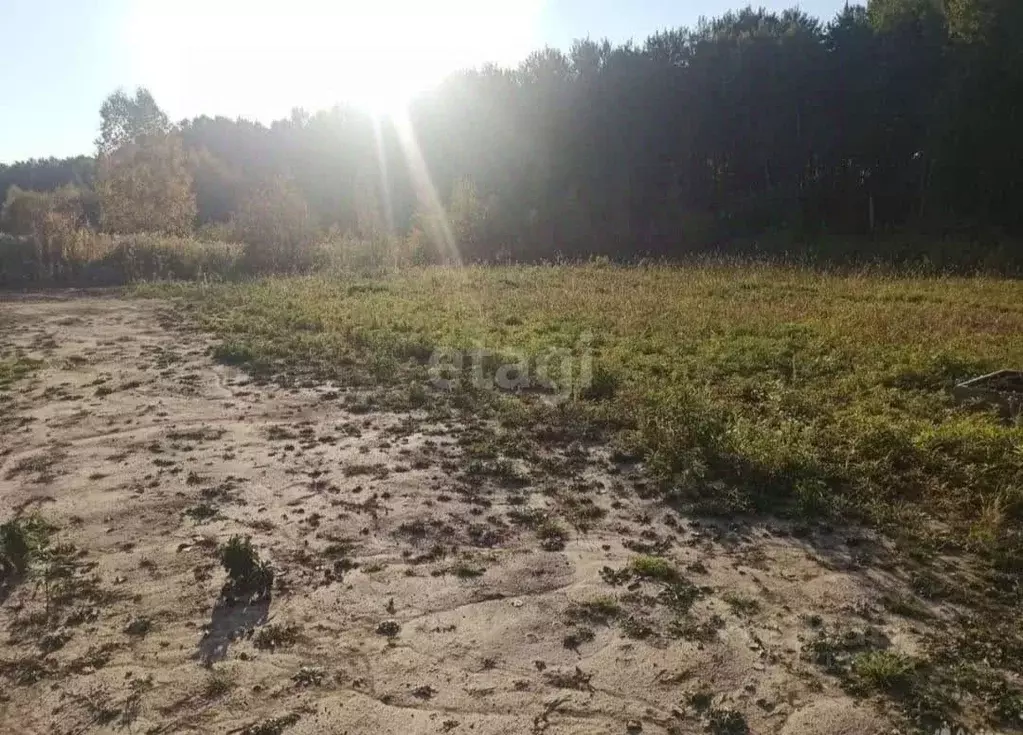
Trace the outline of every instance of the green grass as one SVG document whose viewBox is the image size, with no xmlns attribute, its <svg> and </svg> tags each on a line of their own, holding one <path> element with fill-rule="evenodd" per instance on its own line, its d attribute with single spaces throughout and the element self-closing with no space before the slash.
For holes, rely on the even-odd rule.
<svg viewBox="0 0 1023 735">
<path fill-rule="evenodd" d="M 25 518 L 16 518 L 0 523 L 0 588 L 9 580 L 25 574 L 32 562 L 38 559 L 45 550 L 54 528 L 36 516 Z"/>
<path fill-rule="evenodd" d="M 435 348 L 485 346 L 498 356 L 535 359 L 555 347 L 578 353 L 588 335 L 594 382 L 575 391 L 577 400 L 553 408 L 532 394 L 476 391 L 464 386 L 445 397 L 457 407 L 491 410 L 509 429 L 544 426 L 541 441 L 569 440 L 596 433 L 645 461 L 648 472 L 674 500 L 704 513 L 761 512 L 811 518 L 856 517 L 892 527 L 934 533 L 965 546 L 995 548 L 1009 540 L 1011 527 L 1023 514 L 1023 428 L 1002 423 L 994 414 L 955 405 L 949 390 L 956 381 L 998 367 L 1023 367 L 1023 283 L 989 279 L 924 279 L 827 274 L 773 266 L 608 268 L 565 266 L 409 270 L 372 281 L 316 278 L 272 279 L 241 285 L 148 287 L 142 293 L 186 295 L 199 322 L 224 340 L 216 354 L 226 361 L 295 377 L 307 374 L 392 390 L 391 407 L 410 384 L 429 386 L 427 361 Z"/>
<path fill-rule="evenodd" d="M 634 574 L 640 578 L 654 580 L 666 583 L 670 583 L 678 581 L 680 577 L 678 570 L 673 566 L 671 562 L 664 558 L 646 555 L 642 555 L 631 558 L 629 567 Z"/>
<path fill-rule="evenodd" d="M 17 380 L 27 377 L 40 365 L 39 361 L 32 360 L 20 357 L 12 357 L 8 358 L 0 358 L 0 392 L 9 390 Z"/>
<path fill-rule="evenodd" d="M 905 656 L 896 653 L 885 651 L 874 651 L 860 654 L 852 661 L 852 672 L 868 686 L 879 691 L 894 691 L 906 688 L 910 683 L 914 668 L 913 661 Z"/>
</svg>

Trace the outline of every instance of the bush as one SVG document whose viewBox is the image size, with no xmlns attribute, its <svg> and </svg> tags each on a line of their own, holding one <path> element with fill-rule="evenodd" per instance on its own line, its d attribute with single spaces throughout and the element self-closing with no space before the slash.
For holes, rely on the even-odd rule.
<svg viewBox="0 0 1023 735">
<path fill-rule="evenodd" d="M 112 269 L 122 283 L 144 280 L 221 280 L 237 275 L 245 247 L 239 244 L 220 242 L 203 242 L 193 238 L 162 236 L 151 234 L 138 234 L 118 237 L 112 250 L 101 265 Z"/>
<path fill-rule="evenodd" d="M 269 597 L 275 573 L 269 563 L 260 559 L 257 551 L 252 547 L 250 538 L 236 535 L 220 548 L 219 555 L 222 565 L 228 574 L 229 580 L 224 592 L 246 597 L 256 596 L 264 598 Z"/>
<path fill-rule="evenodd" d="M 12 284 L 30 281 L 65 281 L 79 275 L 87 263 L 104 255 L 111 248 L 110 238 L 86 228 L 90 194 L 68 185 L 52 192 L 25 191 L 13 186 L 9 191 L 0 218 L 3 228 L 14 235 L 0 239 L 0 284 Z"/>
<path fill-rule="evenodd" d="M 31 279 L 36 267 L 35 247 L 30 238 L 10 235 L 0 234 L 0 285 L 12 285 Z"/>
<path fill-rule="evenodd" d="M 0 524 L 0 586 L 25 574 L 30 564 L 39 553 L 46 546 L 51 528 L 39 518 L 30 518 L 12 519 Z"/>
</svg>

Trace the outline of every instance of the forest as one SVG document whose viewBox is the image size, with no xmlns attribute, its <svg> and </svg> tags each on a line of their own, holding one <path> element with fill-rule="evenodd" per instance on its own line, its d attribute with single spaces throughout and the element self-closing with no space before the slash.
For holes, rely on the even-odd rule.
<svg viewBox="0 0 1023 735">
<path fill-rule="evenodd" d="M 579 39 L 566 51 L 545 47 L 512 69 L 489 66 L 461 71 L 413 101 L 406 113 L 382 119 L 348 106 L 313 112 L 298 109 L 271 124 L 204 116 L 172 124 L 148 91 L 116 92 L 103 104 L 96 156 L 28 161 L 0 167 L 0 196 L 6 197 L 4 230 L 25 236 L 32 225 L 18 224 L 16 200 L 27 192 L 75 188 L 74 221 L 103 232 L 215 233 L 215 239 L 287 241 L 288 253 L 331 232 L 368 240 L 409 241 L 421 261 L 528 261 L 601 255 L 623 260 L 649 256 L 675 258 L 701 252 L 808 251 L 824 258 L 928 256 L 939 263 L 1009 269 L 1023 259 L 1015 238 L 1023 234 L 1023 44 L 1023 5 L 1015 0 L 871 0 L 866 7 L 849 5 L 827 22 L 795 9 L 777 13 L 748 7 L 689 27 L 661 30 L 638 44 Z"/>
</svg>

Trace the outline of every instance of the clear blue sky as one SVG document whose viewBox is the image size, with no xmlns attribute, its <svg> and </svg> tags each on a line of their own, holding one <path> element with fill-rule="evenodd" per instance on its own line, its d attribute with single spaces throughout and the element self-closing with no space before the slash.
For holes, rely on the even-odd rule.
<svg viewBox="0 0 1023 735">
<path fill-rule="evenodd" d="M 745 3 L 723 0 L 277 0 L 0 0 L 0 26 L 3 30 L 5 59 L 0 69 L 0 163 L 34 157 L 91 153 L 101 100 L 116 88 L 146 84 L 174 120 L 205 113 L 268 120 L 287 115 L 292 107 L 321 108 L 345 99 L 369 106 L 391 104 L 423 88 L 453 68 L 487 62 L 514 63 L 532 49 L 547 45 L 567 47 L 574 38 L 642 39 L 658 29 L 694 24 L 701 15 L 714 16 Z M 826 20 L 834 16 L 846 0 L 803 0 L 798 7 Z M 763 0 L 758 4 L 777 11 L 796 4 L 786 0 Z"/>
</svg>

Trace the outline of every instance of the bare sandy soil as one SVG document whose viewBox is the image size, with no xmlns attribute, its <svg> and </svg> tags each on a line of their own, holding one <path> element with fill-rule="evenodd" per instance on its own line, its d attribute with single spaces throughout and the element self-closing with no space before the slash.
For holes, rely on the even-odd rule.
<svg viewBox="0 0 1023 735">
<path fill-rule="evenodd" d="M 887 611 L 881 600 L 905 590 L 885 563 L 885 543 L 859 532 L 804 536 L 775 523 L 716 525 L 680 516 L 631 491 L 630 470 L 614 467 L 599 447 L 580 448 L 585 460 L 574 483 L 598 511 L 586 532 L 571 527 L 563 549 L 529 525 L 556 501 L 533 469 L 512 487 L 485 477 L 471 490 L 460 473 L 459 425 L 431 425 L 420 414 L 346 413 L 331 385 L 290 389 L 255 384 L 242 372 L 212 363 L 204 337 L 180 332 L 168 304 L 92 296 L 0 302 L 0 352 L 18 351 L 44 364 L 0 403 L 0 520 L 37 513 L 55 527 L 51 544 L 74 544 L 72 582 L 55 596 L 43 576 L 30 577 L 8 591 L 0 607 L 0 731 L 23 733 L 137 732 L 268 733 L 763 733 L 848 735 L 890 732 L 898 723 L 876 698 L 853 700 L 808 652 L 810 642 L 827 630 L 871 630 L 900 652 L 915 652 L 923 625 Z M 234 534 L 247 534 L 277 573 L 271 600 L 232 604 L 220 595 L 225 578 L 215 549 Z M 688 587 L 627 570 L 639 551 L 662 556 L 692 584 Z"/>
</svg>

